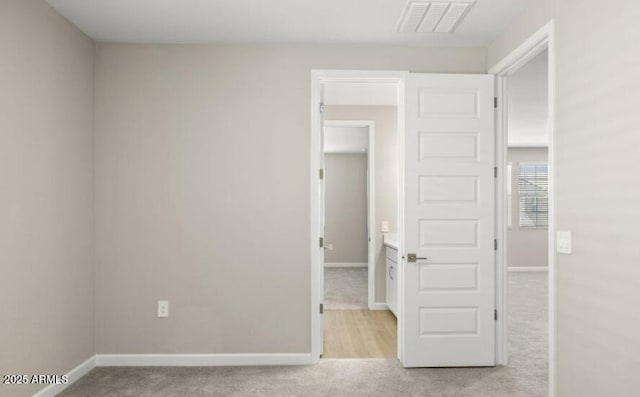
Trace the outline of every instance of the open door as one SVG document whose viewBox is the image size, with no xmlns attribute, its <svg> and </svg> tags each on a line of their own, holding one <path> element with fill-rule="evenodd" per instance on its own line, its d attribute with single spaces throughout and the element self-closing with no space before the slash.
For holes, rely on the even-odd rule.
<svg viewBox="0 0 640 397">
<path fill-rule="evenodd" d="M 404 289 L 403 366 L 409 367 L 495 366 L 494 213 L 494 94 L 493 75 L 445 75 L 408 73 L 405 86 L 404 233 Z"/>
</svg>

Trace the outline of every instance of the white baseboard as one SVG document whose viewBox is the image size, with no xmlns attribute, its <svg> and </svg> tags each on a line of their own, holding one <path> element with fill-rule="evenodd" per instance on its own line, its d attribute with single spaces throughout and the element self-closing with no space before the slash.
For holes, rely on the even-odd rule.
<svg viewBox="0 0 640 397">
<path fill-rule="evenodd" d="M 107 366 L 246 366 L 269 365 L 313 365 L 316 361 L 312 360 L 312 353 L 288 354 L 283 354 L 113 354 L 99 354 L 93 356 L 67 373 L 68 380 L 67 384 L 55 384 L 49 385 L 32 396 L 34 397 L 54 397 L 60 393 L 96 367 Z"/>
<path fill-rule="evenodd" d="M 369 310 L 388 310 L 388 306 L 383 302 L 375 302 L 374 305 L 369 307 Z"/>
<path fill-rule="evenodd" d="M 368 263 L 364 262 L 365 263 L 353 262 L 325 262 L 324 267 L 329 268 L 364 268 L 368 267 Z"/>
<path fill-rule="evenodd" d="M 546 272 L 548 271 L 548 267 L 544 266 L 510 266 L 507 268 L 508 272 Z"/>
<path fill-rule="evenodd" d="M 302 353 L 298 354 L 98 354 L 96 357 L 96 365 L 99 366 L 246 366 L 269 365 L 309 365 L 314 363 L 311 353 Z"/>
<path fill-rule="evenodd" d="M 55 396 L 60 393 L 83 376 L 96 367 L 96 356 L 92 356 L 84 362 L 73 369 L 66 374 L 68 378 L 68 382 L 65 384 L 53 384 L 46 387 L 40 391 L 34 394 L 33 397 L 51 397 Z"/>
</svg>

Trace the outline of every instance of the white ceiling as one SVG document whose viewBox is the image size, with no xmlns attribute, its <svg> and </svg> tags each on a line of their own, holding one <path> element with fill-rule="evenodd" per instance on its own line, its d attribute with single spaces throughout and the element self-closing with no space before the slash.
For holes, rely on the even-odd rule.
<svg viewBox="0 0 640 397">
<path fill-rule="evenodd" d="M 478 0 L 454 33 L 396 33 L 396 27 L 407 0 L 161 0 L 46 0 L 61 14 L 95 40 L 105 42 L 174 43 L 335 44 L 434 46 L 486 46 L 506 27 L 514 15 L 520 12 L 525 0 Z"/>
<path fill-rule="evenodd" d="M 513 147 L 548 147 L 548 52 L 545 50 L 510 76 L 507 81 L 508 91 L 508 146 Z"/>
</svg>

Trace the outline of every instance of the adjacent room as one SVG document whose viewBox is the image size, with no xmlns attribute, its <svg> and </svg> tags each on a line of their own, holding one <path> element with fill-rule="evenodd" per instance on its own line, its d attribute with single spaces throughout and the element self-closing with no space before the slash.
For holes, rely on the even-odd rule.
<svg viewBox="0 0 640 397">
<path fill-rule="evenodd" d="M 389 0 L 366 2 L 359 0 L 0 0 L 0 357 L 0 396 L 310 396 L 567 397 L 636 396 L 640 387 L 640 287 L 640 185 L 633 180 L 640 171 L 637 149 L 640 145 L 639 4 L 636 0 Z"/>
<path fill-rule="evenodd" d="M 394 275 L 393 263 L 397 262 L 397 237 L 399 160 L 397 103 L 399 94 L 397 84 L 387 83 L 325 83 L 323 89 L 324 199 L 324 301 L 323 358 L 397 358 L 397 279 Z"/>
<path fill-rule="evenodd" d="M 549 117 L 548 104 L 549 100 L 548 79 L 549 62 L 548 49 L 544 49 L 529 61 L 519 67 L 506 78 L 507 125 L 506 156 L 506 251 L 509 328 L 510 362 L 517 365 L 527 360 L 530 364 L 545 370 L 548 366 L 548 291 L 549 225 Z"/>
</svg>

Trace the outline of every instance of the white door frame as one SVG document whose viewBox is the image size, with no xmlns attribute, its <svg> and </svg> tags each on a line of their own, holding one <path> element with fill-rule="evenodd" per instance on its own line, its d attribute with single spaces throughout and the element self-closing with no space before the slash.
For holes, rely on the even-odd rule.
<svg viewBox="0 0 640 397">
<path fill-rule="evenodd" d="M 324 119 L 324 127 L 368 128 L 367 165 L 367 228 L 368 240 L 367 247 L 368 289 L 368 306 L 369 310 L 379 310 L 386 309 L 386 304 L 375 302 L 375 256 L 376 238 L 375 233 L 376 229 L 375 206 L 375 124 L 373 120 L 338 120 Z M 362 152 L 352 151 L 328 152 L 325 149 L 325 153 L 345 153 L 362 154 Z"/>
<path fill-rule="evenodd" d="M 404 161 L 403 137 L 404 125 L 404 82 L 407 71 L 377 71 L 355 70 L 311 70 L 311 86 L 310 173 L 310 265 L 311 339 L 311 345 L 312 363 L 319 363 L 323 334 L 321 325 L 319 279 L 322 273 L 318 244 L 319 240 L 322 236 L 318 216 L 320 206 L 318 173 L 321 166 L 321 155 L 320 151 L 322 132 L 320 128 L 322 97 L 322 84 L 334 82 L 375 83 L 393 83 L 398 85 L 398 115 L 399 163 L 400 167 L 398 193 L 398 231 L 403 230 L 404 175 L 402 168 Z M 401 350 L 402 320 L 398 322 L 398 355 L 401 361 L 403 354 Z M 401 232 L 399 236 L 399 251 L 403 252 L 404 244 Z M 399 320 L 402 316 L 402 302 L 399 300 Z M 402 271 L 398 275 L 400 288 L 402 288 Z"/>
<path fill-rule="evenodd" d="M 555 66 L 556 52 L 554 20 L 551 20 L 513 51 L 488 71 L 496 76 L 496 94 L 499 105 L 496 112 L 496 163 L 500 170 L 496 186 L 496 230 L 499 247 L 497 254 L 496 306 L 502 315 L 498 316 L 496 352 L 497 363 L 505 365 L 508 363 L 507 293 L 506 238 L 507 223 L 506 187 L 504 172 L 507 166 L 507 78 L 541 52 L 548 48 L 548 122 L 549 144 L 548 150 L 549 178 L 548 273 L 548 292 L 549 350 L 548 354 L 549 366 L 549 397 L 556 397 L 556 268 L 555 241 L 556 219 L 555 168 L 556 117 L 555 106 Z"/>
</svg>

